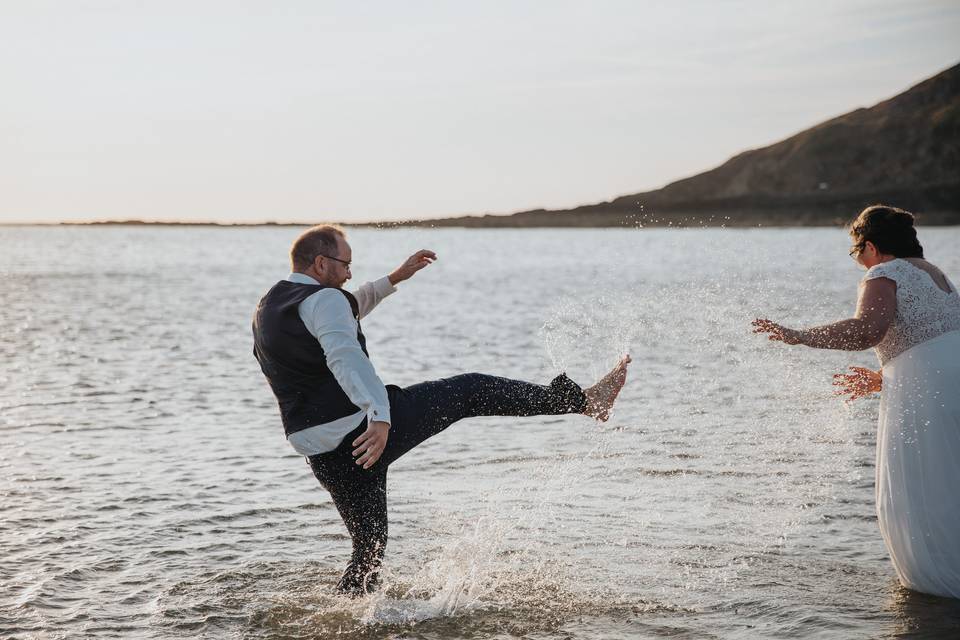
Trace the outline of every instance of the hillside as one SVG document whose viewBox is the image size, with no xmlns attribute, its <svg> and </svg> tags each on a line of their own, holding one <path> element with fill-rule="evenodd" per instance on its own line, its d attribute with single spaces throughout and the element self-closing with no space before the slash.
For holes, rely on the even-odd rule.
<svg viewBox="0 0 960 640">
<path fill-rule="evenodd" d="M 472 216 L 400 223 L 406 225 L 493 227 L 498 226 L 613 226 L 643 224 L 697 225 L 704 224 L 748 225 L 831 224 L 849 219 L 863 206 L 880 201 L 919 213 L 924 224 L 960 224 L 960 63 L 894 97 L 868 108 L 861 108 L 822 123 L 772 145 L 743 152 L 713 170 L 674 182 L 654 191 L 622 196 L 610 201 L 564 210 L 530 210 L 507 216 Z"/>
</svg>

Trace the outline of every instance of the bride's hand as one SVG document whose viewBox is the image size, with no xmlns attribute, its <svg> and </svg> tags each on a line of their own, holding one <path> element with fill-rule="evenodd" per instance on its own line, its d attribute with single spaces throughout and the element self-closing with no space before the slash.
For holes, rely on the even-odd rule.
<svg viewBox="0 0 960 640">
<path fill-rule="evenodd" d="M 860 367 L 852 366 L 848 368 L 854 373 L 839 373 L 834 375 L 833 385 L 841 388 L 835 391 L 835 395 L 841 396 L 848 395 L 847 401 L 852 401 L 876 392 L 880 392 L 882 388 L 882 372 Z"/>
<path fill-rule="evenodd" d="M 768 340 L 780 341 L 792 345 L 801 344 L 801 332 L 796 330 L 790 329 L 766 319 L 759 318 L 752 321 L 753 329 L 753 333 L 768 333 Z"/>
</svg>

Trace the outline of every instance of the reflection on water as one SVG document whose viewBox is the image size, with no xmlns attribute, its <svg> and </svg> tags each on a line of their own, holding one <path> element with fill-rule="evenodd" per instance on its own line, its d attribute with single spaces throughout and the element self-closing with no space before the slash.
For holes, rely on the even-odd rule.
<svg viewBox="0 0 960 640">
<path fill-rule="evenodd" d="M 892 587 L 893 594 L 887 608 L 895 618 L 894 630 L 887 637 L 903 639 L 950 638 L 960 636 L 960 601 L 918 593 L 896 585 Z"/>
<path fill-rule="evenodd" d="M 850 364 L 873 365 L 873 356 L 764 345 L 748 329 L 758 313 L 791 323 L 829 321 L 851 311 L 858 277 L 841 230 L 359 230 L 352 232 L 357 281 L 379 277 L 414 249 L 433 247 L 442 258 L 389 299 L 364 324 L 374 362 L 385 381 L 402 385 L 473 370 L 546 381 L 562 369 L 584 384 L 596 378 L 626 349 L 635 357 L 630 379 L 612 421 L 599 427 L 583 417 L 487 418 L 460 423 L 399 461 L 390 471 L 390 538 L 384 591 L 362 601 L 346 600 L 331 593 L 350 543 L 327 495 L 283 440 L 276 407 L 250 353 L 249 318 L 257 298 L 286 271 L 285 254 L 296 229 L 108 228 L 0 228 L 0 558 L 0 637 L 557 638 L 951 637 L 958 624 L 956 604 L 899 589 L 879 535 L 873 504 L 875 399 L 847 405 L 831 397 L 830 375 Z M 960 280 L 959 228 L 922 230 L 924 249 L 956 280 Z M 785 261 L 783 247 L 804 248 Z"/>
</svg>

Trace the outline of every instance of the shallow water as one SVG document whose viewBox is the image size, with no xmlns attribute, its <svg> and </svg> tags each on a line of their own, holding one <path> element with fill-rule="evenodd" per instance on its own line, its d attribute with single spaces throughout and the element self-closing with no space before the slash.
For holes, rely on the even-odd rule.
<svg viewBox="0 0 960 640">
<path fill-rule="evenodd" d="M 900 589 L 879 535 L 873 505 L 875 399 L 847 405 L 831 396 L 830 375 L 850 364 L 875 365 L 873 354 L 825 352 L 770 343 L 750 333 L 749 321 L 757 315 L 808 326 L 851 313 L 860 272 L 846 254 L 849 242 L 840 230 L 352 230 L 356 283 L 381 276 L 416 248 L 433 248 L 442 258 L 383 303 L 364 324 L 374 362 L 384 381 L 402 385 L 472 370 L 545 381 L 561 370 L 589 383 L 627 349 L 635 359 L 613 419 L 601 427 L 582 417 L 484 418 L 459 423 L 391 466 L 386 589 L 365 601 L 347 601 L 330 593 L 348 554 L 349 539 L 328 497 L 283 438 L 274 401 L 252 356 L 248 322 L 258 297 L 286 273 L 285 254 L 297 230 L 286 228 L 4 228 L 0 238 L 0 637 L 466 638 L 803 638 L 952 637 L 960 626 L 960 605 Z M 960 227 L 921 230 L 928 257 L 960 283 Z"/>
</svg>

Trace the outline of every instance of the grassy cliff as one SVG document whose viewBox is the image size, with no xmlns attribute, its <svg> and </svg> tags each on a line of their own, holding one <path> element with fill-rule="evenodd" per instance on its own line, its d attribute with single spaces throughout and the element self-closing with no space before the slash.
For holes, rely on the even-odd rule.
<svg viewBox="0 0 960 640">
<path fill-rule="evenodd" d="M 878 202 L 899 206 L 918 213 L 922 224 L 960 224 L 960 63 L 894 97 L 869 108 L 861 108 L 822 123 L 772 145 L 743 152 L 712 170 L 674 182 L 654 191 L 627 195 L 608 201 L 567 210 L 531 210 L 504 216 L 487 215 L 405 222 L 401 225 L 488 227 L 664 225 L 758 225 L 832 224 L 850 219 L 861 207 Z"/>
</svg>

